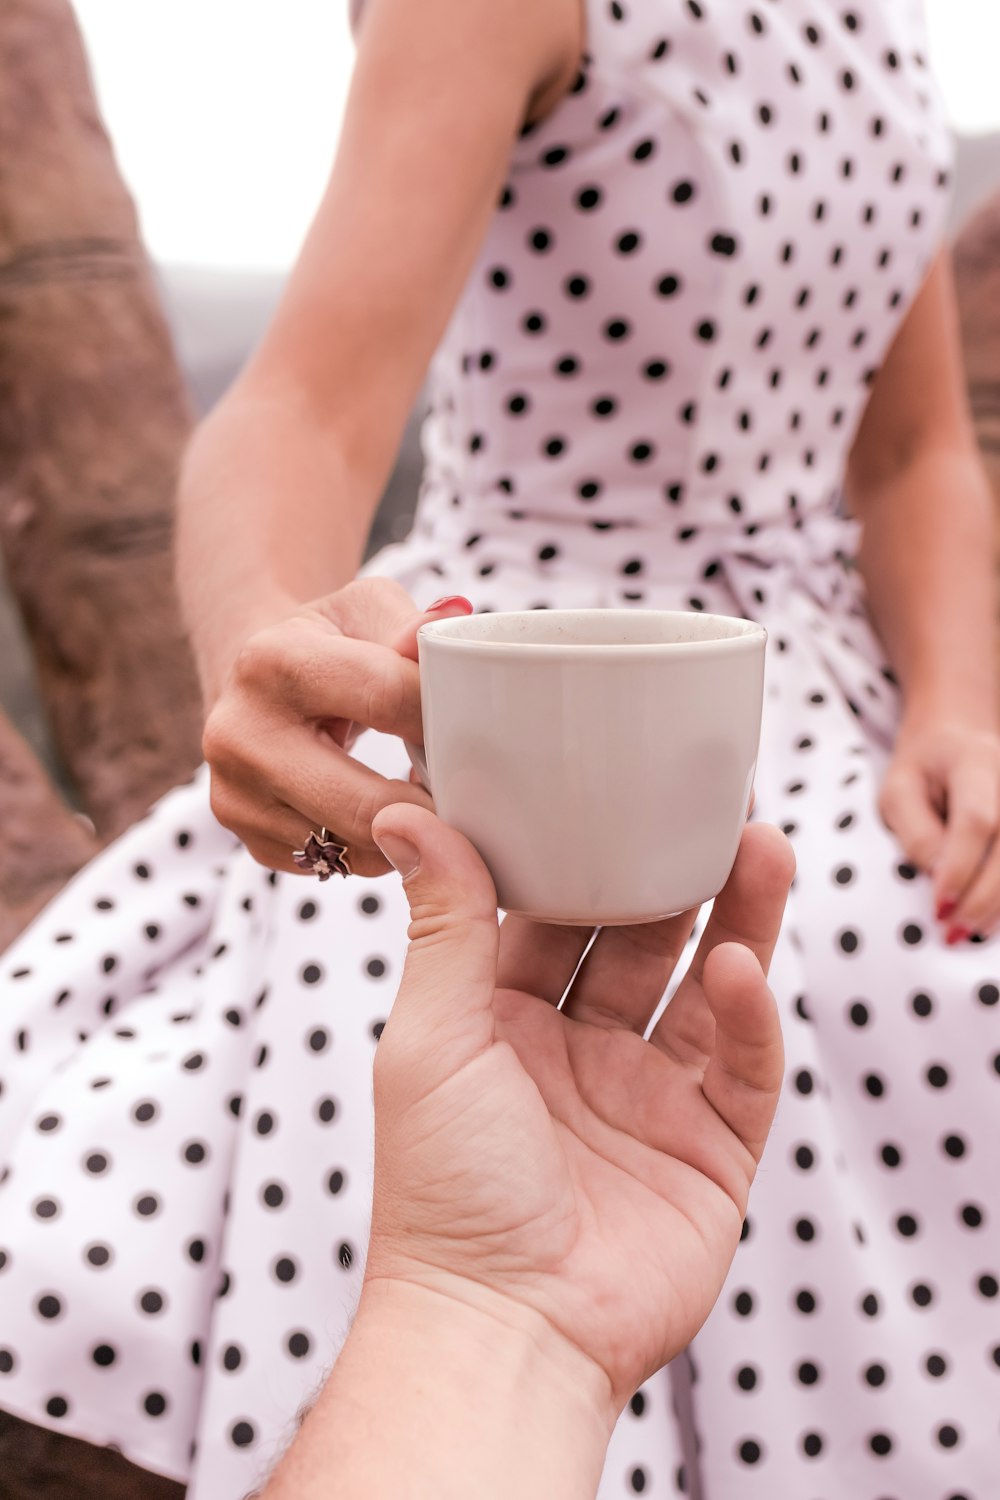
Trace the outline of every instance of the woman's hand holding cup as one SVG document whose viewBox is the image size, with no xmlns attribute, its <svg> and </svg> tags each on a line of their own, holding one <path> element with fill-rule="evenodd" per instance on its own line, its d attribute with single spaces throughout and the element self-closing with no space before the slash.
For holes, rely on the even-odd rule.
<svg viewBox="0 0 1000 1500">
<path fill-rule="evenodd" d="M 249 639 L 234 663 L 224 690 L 209 712 L 202 746 L 212 777 L 212 810 L 219 821 L 238 835 L 256 860 L 274 870 L 299 872 L 292 856 L 312 830 L 326 829 L 346 848 L 353 873 L 376 876 L 390 868 L 371 838 L 372 820 L 383 806 L 407 800 L 429 808 L 431 800 L 422 787 L 403 780 L 387 780 L 351 757 L 349 751 L 358 734 L 367 727 L 422 744 L 422 731 L 416 636 L 420 624 L 472 611 L 467 601 L 450 597 L 420 612 L 401 585 L 386 579 L 363 579 L 300 609 Z"/>
</svg>

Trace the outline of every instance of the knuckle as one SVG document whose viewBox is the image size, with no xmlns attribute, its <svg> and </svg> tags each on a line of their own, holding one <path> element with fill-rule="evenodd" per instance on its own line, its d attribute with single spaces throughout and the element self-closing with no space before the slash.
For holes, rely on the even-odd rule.
<svg viewBox="0 0 1000 1500">
<path fill-rule="evenodd" d="M 373 727 L 390 727 L 399 721 L 406 704 L 406 689 L 402 673 L 393 669 L 391 664 L 385 663 L 372 668 L 368 671 L 364 685 L 364 698 L 368 724 Z"/>
<path fill-rule="evenodd" d="M 878 798 L 878 808 L 880 815 L 887 826 L 894 830 L 898 821 L 901 801 L 900 790 L 897 780 L 890 773 L 882 785 Z"/>
<path fill-rule="evenodd" d="M 235 733 L 231 715 L 225 700 L 221 700 L 208 715 L 202 735 L 202 755 L 214 772 L 224 774 L 231 769 L 238 757 L 238 739 Z M 213 774 L 213 788 L 217 779 Z"/>
<path fill-rule="evenodd" d="M 273 628 L 255 633 L 241 647 L 234 661 L 231 680 L 242 689 L 252 691 L 273 678 L 276 666 L 282 656 L 282 636 L 279 628 Z"/>
<path fill-rule="evenodd" d="M 996 817 L 993 811 L 980 805 L 975 805 L 967 808 L 964 814 L 963 821 L 967 832 L 976 837 L 986 839 L 996 828 Z"/>
<path fill-rule="evenodd" d="M 265 841 L 258 836 L 251 835 L 243 840 L 243 845 L 256 863 L 269 870 L 284 869 L 284 865 L 277 864 L 273 857 L 273 846 L 269 847 Z"/>
<path fill-rule="evenodd" d="M 383 803 L 378 791 L 378 784 L 370 785 L 366 779 L 348 789 L 337 815 L 345 825 L 341 830 L 345 839 L 350 834 L 356 841 L 360 836 L 366 844 L 372 845 L 371 830 L 372 824 Z"/>
<path fill-rule="evenodd" d="M 230 789 L 220 778 L 213 774 L 210 783 L 210 805 L 213 816 L 223 826 L 243 838 L 240 825 L 239 802 Z"/>
</svg>

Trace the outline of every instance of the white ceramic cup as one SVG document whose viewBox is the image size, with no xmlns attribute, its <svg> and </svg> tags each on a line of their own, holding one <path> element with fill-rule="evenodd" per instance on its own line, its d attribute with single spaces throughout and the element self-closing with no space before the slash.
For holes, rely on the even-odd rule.
<svg viewBox="0 0 1000 1500">
<path fill-rule="evenodd" d="M 426 756 L 410 753 L 434 798 L 437 814 L 473 842 L 492 874 L 501 908 L 538 920 L 593 926 L 651 921 L 697 905 L 718 894 L 732 868 L 749 805 L 759 744 L 766 631 L 738 618 L 683 612 L 587 609 L 493 613 L 426 623 L 417 634 Z"/>
</svg>

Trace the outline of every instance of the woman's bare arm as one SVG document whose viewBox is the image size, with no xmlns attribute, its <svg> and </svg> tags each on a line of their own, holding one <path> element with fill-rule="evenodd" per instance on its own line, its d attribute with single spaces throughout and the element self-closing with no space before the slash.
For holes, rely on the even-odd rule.
<svg viewBox="0 0 1000 1500">
<path fill-rule="evenodd" d="M 954 922 L 953 933 L 983 928 L 1000 916 L 1000 861 L 990 852 L 1000 818 L 1000 752 L 995 651 L 994 521 L 988 484 L 980 461 L 966 404 L 949 258 L 942 252 L 907 317 L 882 368 L 853 449 L 848 475 L 849 501 L 864 525 L 860 559 L 874 619 L 904 689 L 904 717 L 896 754 L 883 791 L 882 811 L 913 863 L 934 870 L 941 919 Z"/>
<path fill-rule="evenodd" d="M 243 641 L 302 602 L 344 585 L 357 570 L 375 506 L 393 463 L 402 430 L 430 358 L 473 263 L 500 192 L 513 141 L 524 119 L 544 114 L 571 82 L 582 43 L 580 0 L 421 0 L 369 0 L 360 33 L 358 57 L 338 155 L 325 195 L 270 329 L 243 375 L 195 436 L 184 467 L 179 500 L 178 580 L 208 702 L 213 702 Z"/>
</svg>

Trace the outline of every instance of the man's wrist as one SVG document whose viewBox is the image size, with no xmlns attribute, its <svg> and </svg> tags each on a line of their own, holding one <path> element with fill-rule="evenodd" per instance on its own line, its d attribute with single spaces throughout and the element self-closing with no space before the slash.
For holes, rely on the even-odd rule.
<svg viewBox="0 0 1000 1500">
<path fill-rule="evenodd" d="M 574 1500 L 596 1494 L 616 1413 L 610 1382 L 597 1365 L 532 1310 L 515 1306 L 499 1295 L 456 1279 L 410 1281 L 380 1276 L 366 1280 L 352 1330 L 322 1393 L 266 1491 L 264 1500 L 301 1500 L 318 1474 L 324 1475 L 323 1500 L 353 1500 L 392 1494 L 448 1500 L 510 1500 Z"/>
<path fill-rule="evenodd" d="M 450 1357 L 457 1347 L 469 1353 L 465 1362 L 478 1372 L 480 1358 L 486 1359 L 497 1397 L 511 1391 L 515 1396 L 544 1379 L 554 1401 L 565 1404 L 567 1423 L 581 1422 L 590 1433 L 600 1430 L 605 1446 L 619 1414 L 609 1376 L 592 1357 L 558 1330 L 551 1321 L 532 1308 L 471 1279 L 422 1271 L 419 1277 L 371 1275 L 364 1282 L 354 1329 L 368 1335 L 413 1341 L 430 1354 L 439 1350 Z"/>
</svg>

